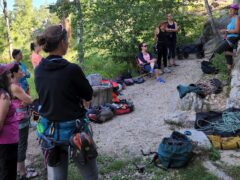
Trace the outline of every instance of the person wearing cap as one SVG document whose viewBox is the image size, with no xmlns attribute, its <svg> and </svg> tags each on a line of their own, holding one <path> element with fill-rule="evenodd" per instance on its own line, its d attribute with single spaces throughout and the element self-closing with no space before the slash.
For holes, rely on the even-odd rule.
<svg viewBox="0 0 240 180">
<path fill-rule="evenodd" d="M 12 53 L 12 57 L 14 58 L 14 62 L 18 63 L 21 67 L 23 75 L 23 77 L 19 79 L 19 81 L 18 82 L 23 89 L 27 94 L 31 94 L 29 92 L 29 85 L 27 81 L 27 78 L 30 78 L 30 74 L 27 70 L 26 66 L 21 62 L 23 58 L 23 56 L 21 50 L 17 49 L 14 49 Z"/>
<path fill-rule="evenodd" d="M 239 7 L 238 4 L 230 4 L 232 5 L 228 6 L 229 10 L 229 16 L 231 19 L 229 24 L 228 24 L 226 29 L 221 29 L 220 32 L 226 36 L 224 40 L 217 48 L 214 53 L 220 54 L 224 52 L 227 64 L 227 67 L 229 71 L 230 72 L 233 67 L 233 51 L 235 47 L 236 49 L 236 45 L 239 39 L 240 23 L 239 19 L 238 14 Z M 214 55 L 210 58 L 211 59 Z"/>
<path fill-rule="evenodd" d="M 16 111 L 15 106 L 12 104 L 11 99 L 11 92 L 9 91 L 10 87 L 10 77 L 11 79 L 10 69 L 14 66 L 13 62 L 12 64 L 0 64 L 0 179 L 9 180 L 15 180 L 17 177 L 17 162 L 18 142 L 19 138 L 18 131 L 18 121 L 15 115 Z"/>
</svg>

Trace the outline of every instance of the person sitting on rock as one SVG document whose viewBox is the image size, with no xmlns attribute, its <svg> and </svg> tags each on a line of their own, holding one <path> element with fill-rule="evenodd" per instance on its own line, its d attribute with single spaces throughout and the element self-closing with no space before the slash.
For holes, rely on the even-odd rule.
<svg viewBox="0 0 240 180">
<path fill-rule="evenodd" d="M 160 79 L 158 65 L 156 63 L 156 58 L 149 52 L 148 52 L 147 48 L 147 44 L 145 42 L 141 42 L 143 43 L 140 43 L 138 47 L 139 47 L 139 51 L 140 51 L 138 55 L 137 56 L 138 60 L 140 65 L 143 65 L 144 70 L 152 74 L 154 73 L 155 79 L 160 82 L 164 83 L 165 82 L 161 77 Z"/>
</svg>

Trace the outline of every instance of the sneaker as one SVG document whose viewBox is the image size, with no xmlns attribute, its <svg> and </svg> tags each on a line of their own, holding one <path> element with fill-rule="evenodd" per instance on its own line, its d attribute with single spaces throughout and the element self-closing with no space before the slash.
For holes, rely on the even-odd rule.
<svg viewBox="0 0 240 180">
<path fill-rule="evenodd" d="M 163 73 L 171 73 L 171 70 L 169 68 L 165 67 L 163 71 L 165 72 Z"/>
<path fill-rule="evenodd" d="M 164 79 L 160 78 L 156 78 L 156 81 L 162 83 L 166 83 L 166 81 Z"/>
<path fill-rule="evenodd" d="M 154 70 L 152 69 L 149 71 L 151 75 L 152 73 L 153 75 Z"/>
</svg>

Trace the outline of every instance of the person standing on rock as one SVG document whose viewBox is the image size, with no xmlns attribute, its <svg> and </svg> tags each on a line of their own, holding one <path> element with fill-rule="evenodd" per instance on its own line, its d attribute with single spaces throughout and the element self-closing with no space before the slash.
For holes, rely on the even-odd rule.
<svg viewBox="0 0 240 180">
<path fill-rule="evenodd" d="M 169 66 L 178 66 L 175 61 L 176 51 L 177 36 L 176 35 L 178 31 L 178 26 L 176 22 L 174 20 L 172 16 L 173 15 L 169 13 L 168 15 L 167 13 L 167 26 L 166 31 L 168 35 L 167 34 L 167 38 L 168 56 Z"/>
<path fill-rule="evenodd" d="M 167 35 L 166 30 L 167 22 L 161 22 L 157 28 L 155 30 L 154 37 L 155 45 L 156 43 L 158 57 L 157 62 L 159 68 L 161 71 L 162 63 L 163 61 L 163 67 L 164 65 L 163 72 L 166 73 L 170 73 L 171 71 L 167 66 L 167 51 L 168 53 L 167 46 Z"/>
<path fill-rule="evenodd" d="M 69 146 L 72 138 L 74 135 L 74 141 L 82 137 L 76 137 L 74 131 L 82 126 L 85 119 L 86 108 L 88 108 L 93 94 L 93 90 L 81 69 L 77 64 L 71 63 L 62 57 L 67 53 L 68 47 L 68 38 L 66 29 L 61 25 L 54 25 L 46 28 L 42 35 L 37 37 L 37 42 L 48 55 L 47 57 L 42 60 L 35 70 L 35 83 L 37 92 L 39 96 L 40 108 L 39 112 L 41 117 L 40 117 L 37 128 L 37 134 L 45 143 L 41 144 L 45 157 L 45 161 L 47 164 L 47 174 L 48 180 L 67 180 L 68 172 L 68 165 L 69 157 L 72 157 L 83 179 L 84 180 L 98 180 L 98 170 L 96 160 L 96 154 L 86 158 L 85 154 L 81 153 L 81 144 L 84 145 L 83 141 L 78 141 L 80 148 L 75 148 L 75 146 Z M 73 149 L 73 153 L 69 153 L 69 149 Z"/>
<path fill-rule="evenodd" d="M 224 40 L 216 49 L 210 59 L 211 60 L 214 56 L 215 53 L 220 54 L 224 52 L 226 60 L 228 71 L 229 69 L 229 73 L 233 67 L 233 57 L 234 53 L 233 52 L 234 48 L 236 48 L 236 45 L 239 39 L 240 24 L 240 20 L 238 14 L 239 7 L 238 4 L 231 4 L 229 7 L 229 16 L 231 19 L 229 24 L 228 24 L 226 29 L 221 29 L 220 32 L 226 36 Z"/>
</svg>

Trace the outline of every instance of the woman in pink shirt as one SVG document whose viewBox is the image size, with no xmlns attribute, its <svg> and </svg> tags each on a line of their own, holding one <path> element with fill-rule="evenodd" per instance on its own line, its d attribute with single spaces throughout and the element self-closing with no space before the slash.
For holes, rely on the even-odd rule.
<svg viewBox="0 0 240 180">
<path fill-rule="evenodd" d="M 32 52 L 30 56 L 31 61 L 34 69 L 35 69 L 37 65 L 41 62 L 42 58 L 41 54 L 40 56 L 39 53 L 41 51 L 41 47 L 37 44 L 32 42 L 30 45 L 31 52 Z"/>
<path fill-rule="evenodd" d="M 17 163 L 18 141 L 18 121 L 15 115 L 16 111 L 16 110 L 11 100 L 11 94 L 9 90 L 10 86 L 10 70 L 14 65 L 14 63 L 10 64 L 0 64 L 0 179 L 5 180 L 16 180 L 17 172 Z"/>
</svg>

